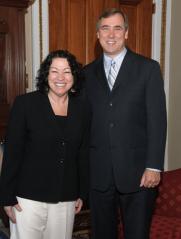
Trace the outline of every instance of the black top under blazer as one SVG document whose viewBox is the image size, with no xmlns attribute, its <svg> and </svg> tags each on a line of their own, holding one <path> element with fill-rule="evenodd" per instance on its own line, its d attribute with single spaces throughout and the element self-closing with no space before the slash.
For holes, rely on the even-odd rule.
<svg viewBox="0 0 181 239">
<path fill-rule="evenodd" d="M 70 201 L 75 200 L 79 197 L 83 199 L 86 197 L 88 189 L 88 158 L 89 136 L 89 112 L 86 103 L 81 96 L 69 96 L 67 124 L 65 131 L 65 136 L 61 131 L 60 126 L 57 121 L 48 98 L 48 96 L 37 91 L 16 97 L 10 116 L 5 146 L 1 177 L 0 178 L 0 201 L 1 205 L 13 205 L 17 203 L 16 196 L 44 202 Z"/>
<path fill-rule="evenodd" d="M 163 81 L 159 65 L 156 61 L 149 59 L 134 53 L 128 49 L 115 82 L 113 89 L 110 91 L 105 74 L 103 63 L 103 56 L 85 67 L 84 71 L 86 79 L 86 90 L 92 109 L 92 121 L 90 147 L 90 166 L 91 188 L 103 191 L 107 190 L 114 181 L 117 188 L 120 192 L 127 193 L 140 190 L 140 182 L 145 168 L 163 169 L 164 156 L 166 136 L 166 110 L 165 97 L 163 85 Z"/>
</svg>

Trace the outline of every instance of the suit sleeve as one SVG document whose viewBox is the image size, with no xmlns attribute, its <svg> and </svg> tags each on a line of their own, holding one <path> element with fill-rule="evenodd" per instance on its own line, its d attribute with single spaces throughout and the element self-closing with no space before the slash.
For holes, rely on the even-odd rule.
<svg viewBox="0 0 181 239">
<path fill-rule="evenodd" d="M 23 155 L 25 138 L 25 123 L 24 104 L 23 100 L 21 97 L 17 97 L 14 102 L 10 115 L 7 131 L 4 150 L 3 159 L 2 170 L 0 180 L 0 204 L 4 206 L 8 206 L 17 204 L 16 195 L 16 191 L 18 182 L 18 178 L 19 168 L 21 167 L 21 163 L 23 159 Z"/>
<path fill-rule="evenodd" d="M 151 68 L 150 76 L 146 84 L 146 102 L 147 124 L 147 136 L 148 140 L 147 145 L 147 161 L 146 168 L 155 168 L 161 170 L 163 170 L 164 162 L 164 158 L 166 138 L 166 129 L 167 125 L 166 118 L 166 105 L 163 81 L 159 65 L 157 62 L 153 62 L 153 64 Z"/>
</svg>

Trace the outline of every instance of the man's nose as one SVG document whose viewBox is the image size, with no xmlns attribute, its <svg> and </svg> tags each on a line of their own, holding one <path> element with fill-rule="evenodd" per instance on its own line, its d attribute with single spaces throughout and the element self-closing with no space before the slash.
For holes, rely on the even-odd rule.
<svg viewBox="0 0 181 239">
<path fill-rule="evenodd" d="M 115 33 L 113 28 L 110 28 L 109 31 L 109 37 L 114 37 Z"/>
</svg>

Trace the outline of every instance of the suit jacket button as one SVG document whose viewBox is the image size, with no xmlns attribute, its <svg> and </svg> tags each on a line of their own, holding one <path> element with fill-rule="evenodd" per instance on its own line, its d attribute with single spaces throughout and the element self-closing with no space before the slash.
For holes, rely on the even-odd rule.
<svg viewBox="0 0 181 239">
<path fill-rule="evenodd" d="M 112 108 L 113 105 L 111 101 L 109 104 Z"/>
<path fill-rule="evenodd" d="M 62 165 L 64 161 L 64 159 L 61 159 L 60 162 Z"/>
<path fill-rule="evenodd" d="M 65 145 L 65 141 L 61 141 L 61 145 L 64 146 Z"/>
<path fill-rule="evenodd" d="M 114 127 L 114 123 L 110 123 L 110 128 L 113 128 Z"/>
</svg>

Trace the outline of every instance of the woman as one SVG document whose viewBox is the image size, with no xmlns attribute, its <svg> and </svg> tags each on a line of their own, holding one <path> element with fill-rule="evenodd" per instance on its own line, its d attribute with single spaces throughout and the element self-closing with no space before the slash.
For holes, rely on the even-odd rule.
<svg viewBox="0 0 181 239">
<path fill-rule="evenodd" d="M 10 116 L 5 145 L 1 177 L 0 180 L 0 201 L 10 219 L 11 239 L 71 239 L 74 218 L 74 214 L 80 211 L 83 204 L 82 200 L 86 197 L 88 186 L 88 147 L 90 114 L 86 102 L 81 94 L 81 67 L 76 61 L 75 57 L 67 51 L 59 50 L 49 54 L 40 67 L 37 79 L 37 91 L 16 97 Z"/>
</svg>

